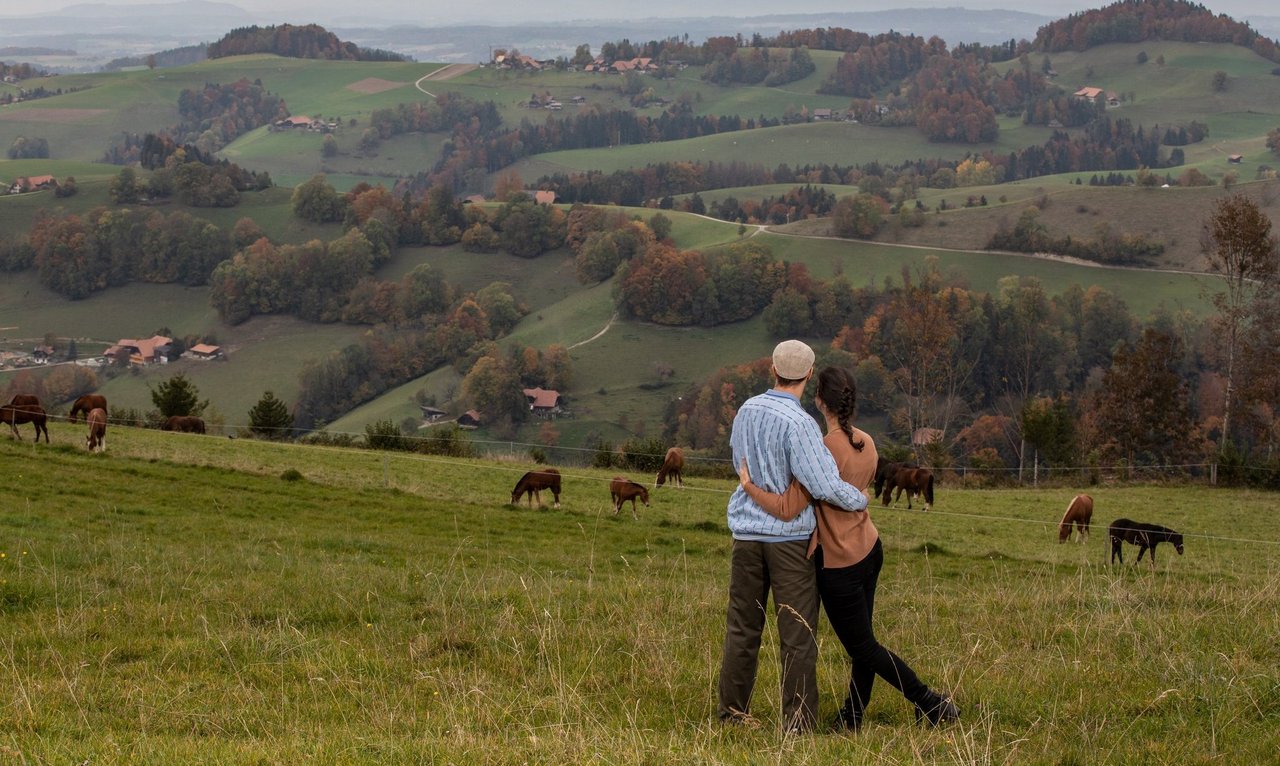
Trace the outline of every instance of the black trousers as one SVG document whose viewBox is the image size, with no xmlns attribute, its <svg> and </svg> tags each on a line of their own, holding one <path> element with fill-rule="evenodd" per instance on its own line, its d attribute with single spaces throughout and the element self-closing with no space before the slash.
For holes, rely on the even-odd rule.
<svg viewBox="0 0 1280 766">
<path fill-rule="evenodd" d="M 760 644 L 765 622 L 769 591 L 773 593 L 781 663 L 781 699 L 784 728 L 801 731 L 812 728 L 818 705 L 818 693 L 816 672 L 818 603 L 814 567 L 807 557 L 808 541 L 770 543 L 735 540 L 733 544 L 725 642 L 719 684 L 718 716 L 723 720 L 732 720 L 750 712 L 750 701 L 756 677 Z"/>
<path fill-rule="evenodd" d="M 929 689 L 903 660 L 876 640 L 872 625 L 874 601 L 878 577 L 883 564 L 883 548 L 878 539 L 871 551 L 863 560 L 852 566 L 832 569 L 823 567 L 822 552 L 820 546 L 814 556 L 819 593 L 830 623 L 852 661 L 852 669 L 848 695 L 844 704 L 846 710 L 860 717 L 870 699 L 875 677 L 880 676 L 901 692 L 908 701 L 918 705 L 926 700 Z"/>
</svg>

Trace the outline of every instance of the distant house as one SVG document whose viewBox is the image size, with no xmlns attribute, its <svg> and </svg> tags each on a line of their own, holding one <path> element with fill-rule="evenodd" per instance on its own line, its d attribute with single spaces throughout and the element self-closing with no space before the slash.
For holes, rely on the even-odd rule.
<svg viewBox="0 0 1280 766">
<path fill-rule="evenodd" d="M 468 410 L 457 418 L 456 421 L 459 427 L 465 429 L 474 429 L 480 427 L 482 419 L 481 413 L 476 410 Z"/>
<path fill-rule="evenodd" d="M 44 345 L 38 345 L 33 348 L 31 356 L 37 364 L 46 364 L 51 360 L 54 355 L 55 351 L 52 346 Z"/>
<path fill-rule="evenodd" d="M 1227 157 L 1229 163 L 1236 164 L 1242 163 L 1243 159 L 1243 155 L 1239 154 L 1232 154 Z"/>
<path fill-rule="evenodd" d="M 1108 91 L 1106 95 L 1106 102 L 1108 107 L 1118 107 L 1120 104 L 1120 98 L 1117 92 L 1112 91 Z"/>
<path fill-rule="evenodd" d="M 1099 99 L 1104 97 L 1104 91 L 1100 88 L 1087 86 L 1081 88 L 1072 95 L 1076 98 L 1086 100 L 1092 103 L 1096 103 Z"/>
<path fill-rule="evenodd" d="M 571 102 L 575 105 L 582 105 L 586 103 L 586 98 L 580 95 L 576 95 L 572 97 Z"/>
<path fill-rule="evenodd" d="M 934 428 L 923 427 L 915 430 L 912 434 L 912 447 L 925 447 L 942 439 L 944 434 L 942 430 Z"/>
<path fill-rule="evenodd" d="M 467 195 L 463 200 L 463 204 L 469 204 L 484 203 L 486 200 L 484 195 L 479 194 Z"/>
<path fill-rule="evenodd" d="M 189 355 L 194 358 L 204 360 L 210 360 L 224 358 L 224 353 L 220 346 L 205 344 L 195 344 L 188 351 Z"/>
<path fill-rule="evenodd" d="M 278 121 L 273 125 L 277 128 L 282 129 L 312 129 L 314 121 L 310 117 L 302 116 L 292 116 Z"/>
<path fill-rule="evenodd" d="M 446 411 L 430 406 L 424 405 L 420 405 L 420 409 L 424 420 L 429 423 L 435 423 L 439 421 L 447 415 Z"/>
<path fill-rule="evenodd" d="M 1047 123 L 1047 127 L 1054 129 L 1060 129 L 1064 127 L 1063 123 L 1059 119 L 1053 118 Z"/>
<path fill-rule="evenodd" d="M 815 108 L 812 114 L 814 120 L 831 120 L 833 115 L 832 109 L 828 108 Z"/>
<path fill-rule="evenodd" d="M 51 175 L 42 175 L 38 176 L 19 177 L 10 187 L 9 193 L 14 194 L 25 193 L 49 188 L 57 186 L 56 178 Z"/>
<path fill-rule="evenodd" d="M 557 195 L 555 191 L 545 190 L 539 190 L 534 192 L 534 199 L 537 204 L 552 204 L 556 201 Z"/>
<path fill-rule="evenodd" d="M 155 335 L 148 339 L 122 339 L 105 351 L 103 355 L 113 361 L 118 363 L 122 354 L 127 355 L 130 365 L 145 366 L 151 364 L 166 364 L 169 360 L 168 356 L 172 349 L 172 339 L 161 335 Z"/>
<path fill-rule="evenodd" d="M 553 417 L 561 413 L 559 391 L 537 388 L 522 389 L 531 412 L 540 417 Z"/>
</svg>

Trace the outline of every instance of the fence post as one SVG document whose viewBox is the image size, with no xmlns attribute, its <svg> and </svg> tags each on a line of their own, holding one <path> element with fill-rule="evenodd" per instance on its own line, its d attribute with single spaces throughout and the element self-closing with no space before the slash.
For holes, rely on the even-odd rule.
<svg viewBox="0 0 1280 766">
<path fill-rule="evenodd" d="M 1038 488 L 1038 450 L 1034 454 L 1033 482 L 1033 486 Z"/>
</svg>

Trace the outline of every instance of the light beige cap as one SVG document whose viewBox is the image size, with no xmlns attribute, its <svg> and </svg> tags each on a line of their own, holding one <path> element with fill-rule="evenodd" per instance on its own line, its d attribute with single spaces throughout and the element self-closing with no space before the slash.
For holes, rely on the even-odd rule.
<svg viewBox="0 0 1280 766">
<path fill-rule="evenodd" d="M 808 345 L 798 340 L 785 340 L 778 344 L 773 351 L 772 359 L 773 367 L 779 377 L 788 380 L 798 380 L 803 378 L 809 373 L 813 366 L 815 358 L 815 353 Z"/>
</svg>

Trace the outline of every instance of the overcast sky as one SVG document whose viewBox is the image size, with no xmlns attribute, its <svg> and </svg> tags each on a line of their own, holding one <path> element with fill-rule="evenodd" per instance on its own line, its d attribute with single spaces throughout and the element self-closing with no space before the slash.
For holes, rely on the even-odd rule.
<svg viewBox="0 0 1280 766">
<path fill-rule="evenodd" d="M 740 16 L 792 13 L 878 10 L 891 8 L 960 6 L 970 8 L 1006 8 L 1053 16 L 1107 4 L 1106 0 L 1087 2 L 1080 0 L 1020 0 L 1016 2 L 985 0 L 910 0 L 895 2 L 888 0 L 806 0 L 781 5 L 774 0 L 712 0 L 696 4 L 685 0 L 647 0 L 637 3 L 611 5 L 594 0 L 557 0 L 547 3 L 532 3 L 525 0 L 489 0 L 483 3 L 464 3 L 440 0 L 384 0 L 371 4 L 358 4 L 345 0 L 232 0 L 232 4 L 272 21 L 298 21 L 339 18 L 349 20 L 362 11 L 372 18 L 409 20 L 427 24 L 470 22 L 501 24 L 528 20 L 548 21 L 601 18 Z M 1280 15 L 1280 9 L 1271 0 L 1211 0 L 1205 3 L 1211 10 L 1239 17 Z M 72 0 L 55 0 L 34 6 L 27 0 L 0 0 L 0 15 L 46 14 L 60 8 L 81 4 Z M 111 0 L 97 5 L 128 5 L 151 4 L 157 0 Z"/>
</svg>

